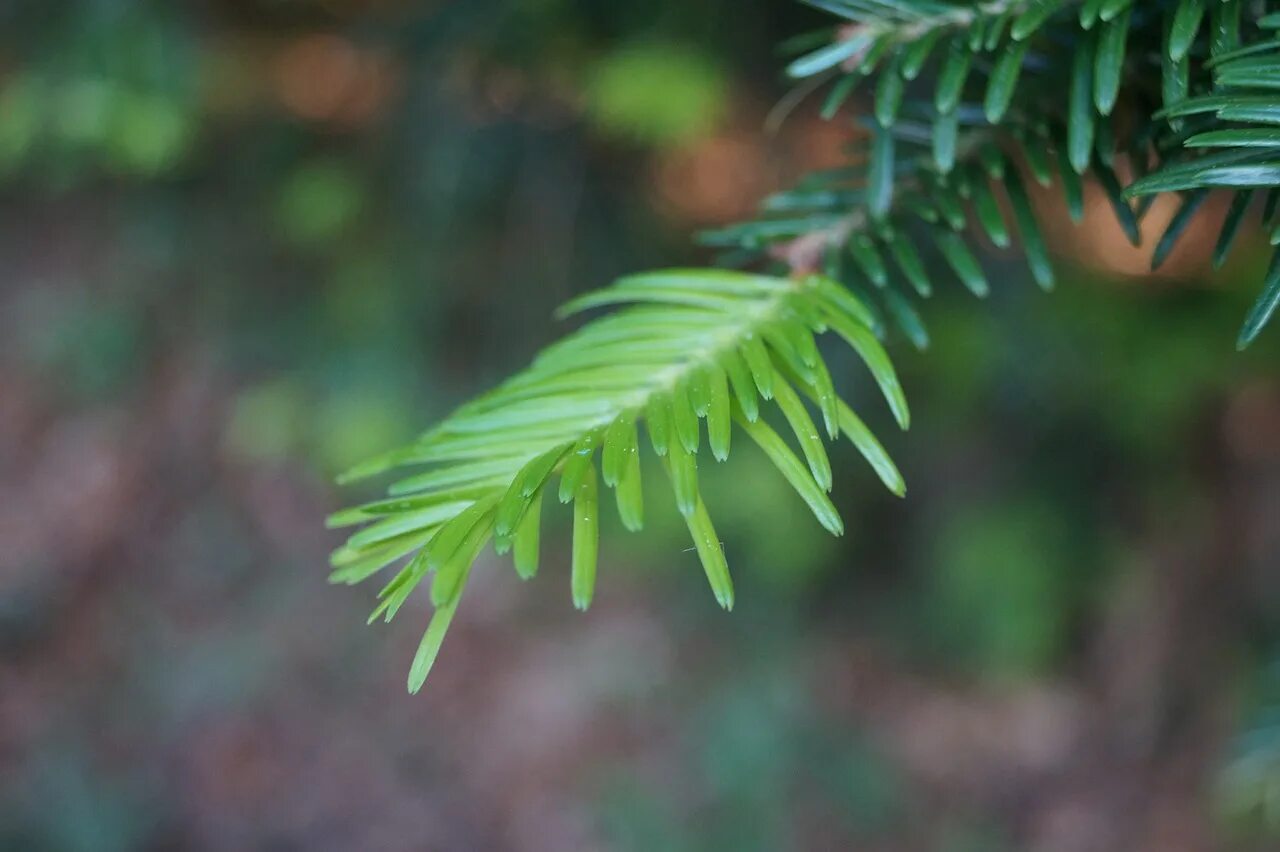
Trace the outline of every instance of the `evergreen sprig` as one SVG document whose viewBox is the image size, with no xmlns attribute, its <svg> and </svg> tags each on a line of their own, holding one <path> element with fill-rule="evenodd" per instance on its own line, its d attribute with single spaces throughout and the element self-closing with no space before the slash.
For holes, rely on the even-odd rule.
<svg viewBox="0 0 1280 852">
<path fill-rule="evenodd" d="M 492 540 L 497 553 L 512 552 L 517 573 L 527 579 L 537 572 L 541 505 L 548 488 L 574 511 L 571 583 L 574 605 L 585 610 L 592 600 L 596 571 L 600 480 L 614 491 L 621 523 L 634 532 L 644 525 L 638 426 L 642 421 L 654 454 L 660 457 L 717 601 L 727 610 L 733 606 L 733 588 L 724 554 L 698 487 L 697 461 L 704 444 L 717 461 L 728 458 L 734 422 L 765 453 L 829 532 L 840 535 L 844 525 L 828 497 L 833 476 L 820 431 L 801 398 L 812 400 L 828 438 L 847 435 L 894 494 L 904 494 L 904 482 L 880 443 L 837 393 L 813 336 L 831 330 L 863 358 L 903 429 L 909 417 L 903 391 L 862 303 L 838 284 L 817 274 L 797 280 L 730 271 L 693 269 L 648 273 L 624 278 L 610 288 L 585 295 L 566 306 L 564 314 L 605 306 L 624 306 L 543 351 L 528 369 L 457 411 L 411 445 L 361 465 L 345 478 L 354 479 L 408 466 L 426 467 L 391 484 L 389 498 L 337 513 L 329 519 L 333 526 L 364 524 L 333 556 L 333 581 L 356 584 L 410 554 L 414 554 L 379 594 L 381 601 L 371 617 L 392 618 L 417 586 L 431 575 L 430 594 L 436 611 L 410 673 L 409 688 L 416 692 L 428 673 L 478 553 Z M 762 400 L 772 401 L 796 438 L 799 455 L 760 417 Z"/>
<path fill-rule="evenodd" d="M 730 609 L 734 594 L 724 555 L 697 486 L 697 452 L 705 444 L 718 461 L 727 458 L 734 423 L 762 449 L 830 533 L 841 534 L 841 522 L 827 496 L 833 479 L 814 414 L 829 437 L 848 436 L 896 495 L 905 485 L 880 444 L 836 393 L 814 336 L 832 330 L 866 361 L 903 429 L 909 423 L 903 394 L 880 341 L 891 324 L 922 349 L 929 339 L 915 302 L 935 289 L 920 248 L 928 245 L 972 294 L 985 297 L 991 288 L 969 238 L 977 230 L 999 248 L 1018 247 L 1040 287 L 1053 288 L 1053 270 L 1025 183 L 1058 184 L 1073 220 L 1082 217 L 1085 181 L 1101 186 L 1124 233 L 1137 245 L 1142 217 L 1157 193 L 1180 193 L 1183 203 L 1154 249 L 1153 266 L 1164 261 L 1212 189 L 1235 193 L 1213 259 L 1222 263 L 1258 190 L 1265 190 L 1263 220 L 1272 225 L 1280 199 L 1280 16 L 1256 0 L 995 0 L 970 4 L 937 0 L 802 0 L 837 17 L 835 26 L 790 41 L 788 74 L 808 90 L 826 90 L 821 114 L 832 120 L 845 116 L 851 95 L 866 81 L 874 90 L 847 166 L 810 174 L 795 188 L 767 198 L 758 218 L 705 234 L 702 241 L 725 250 L 720 263 L 759 271 L 677 270 L 634 275 L 571 303 L 564 312 L 622 306 L 544 351 L 527 370 L 457 411 L 411 445 L 362 465 L 348 479 L 414 466 L 424 468 L 392 483 L 389 498 L 336 514 L 334 526 L 362 525 L 333 556 L 334 581 L 356 583 L 402 561 L 373 615 L 390 619 L 427 577 L 436 610 L 409 675 L 410 690 L 418 690 L 432 665 L 476 557 L 491 540 L 499 553 L 511 550 L 518 574 L 530 578 L 537 568 L 540 509 L 547 488 L 574 508 L 571 584 L 575 606 L 588 606 L 595 584 L 600 479 L 614 491 L 620 517 L 629 530 L 642 526 L 639 428 L 660 458 L 717 600 Z M 1238 338 L 1241 348 L 1254 339 L 1280 302 L 1279 253 Z M 761 400 L 773 400 L 793 434 L 799 454 L 760 417 Z"/>
<path fill-rule="evenodd" d="M 737 247 L 729 262 L 750 262 L 761 254 L 805 265 L 825 253 L 824 269 L 862 292 L 880 288 L 885 311 L 918 346 L 928 341 L 909 298 L 929 296 L 931 287 L 904 231 L 931 243 L 968 288 L 981 297 L 988 291 L 960 237 L 970 229 L 962 208 L 969 205 L 980 229 L 1001 249 L 1013 243 L 1001 209 L 1010 208 L 1035 279 L 1047 289 L 1053 273 L 1022 182 L 1025 173 L 1046 187 L 1057 179 L 1074 220 L 1083 214 L 1082 180 L 1094 180 L 1107 194 L 1120 225 L 1135 246 L 1140 241 L 1140 222 L 1156 192 L 1179 192 L 1183 202 L 1153 251 L 1152 267 L 1162 265 L 1213 188 L 1235 192 L 1214 256 L 1215 265 L 1223 263 L 1258 190 L 1267 190 L 1263 216 L 1275 245 L 1280 243 L 1280 228 L 1274 221 L 1280 184 L 1280 44 L 1274 35 L 1280 15 L 1247 0 L 1173 0 L 1138 4 L 1129 0 L 1010 0 L 969 4 L 917 0 L 802 0 L 842 18 L 846 24 L 791 42 L 805 51 L 786 68 L 793 79 L 830 83 L 821 111 L 833 119 L 863 81 L 874 81 L 871 114 L 859 120 L 866 134 L 849 168 L 810 175 L 797 190 L 769 198 L 758 220 L 703 235 L 707 244 Z M 1242 349 L 1257 336 L 1280 302 L 1280 259 L 1273 259 L 1259 297 L 1241 329 L 1237 345 Z"/>
</svg>

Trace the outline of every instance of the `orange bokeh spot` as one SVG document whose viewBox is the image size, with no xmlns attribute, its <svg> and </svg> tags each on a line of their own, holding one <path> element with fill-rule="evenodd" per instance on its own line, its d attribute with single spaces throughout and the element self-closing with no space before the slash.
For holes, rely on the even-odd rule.
<svg viewBox="0 0 1280 852">
<path fill-rule="evenodd" d="M 394 73 L 385 58 L 359 48 L 348 40 L 333 34 L 311 34 L 296 39 L 279 53 L 274 62 L 274 84 L 277 97 L 286 108 L 303 119 L 352 126 L 365 125 L 379 115 L 394 87 Z"/>
</svg>

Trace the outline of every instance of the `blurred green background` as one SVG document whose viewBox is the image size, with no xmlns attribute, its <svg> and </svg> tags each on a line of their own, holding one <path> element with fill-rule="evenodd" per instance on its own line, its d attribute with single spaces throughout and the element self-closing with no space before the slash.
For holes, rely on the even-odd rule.
<svg viewBox="0 0 1280 852">
<path fill-rule="evenodd" d="M 887 497 L 858 457 L 839 450 L 835 496 L 850 531 L 830 540 L 767 463 L 747 452 L 703 479 L 739 585 L 734 614 L 717 609 L 673 508 L 658 497 L 646 535 L 605 529 L 597 604 L 584 616 L 570 606 L 565 516 L 555 518 L 541 577 L 529 585 L 487 556 L 423 695 L 407 697 L 403 678 L 429 609 L 418 600 L 390 626 L 365 627 L 374 589 L 327 586 L 325 513 L 367 495 L 331 486 L 336 471 L 409 436 L 525 362 L 563 330 L 550 316 L 558 302 L 628 270 L 705 261 L 689 235 L 748 214 L 757 199 L 808 169 L 839 163 L 851 121 L 821 122 L 807 102 L 773 135 L 764 119 L 784 92 L 775 43 L 825 20 L 789 0 L 508 0 L 70 0 L 0 6 L 0 849 L 34 850 L 219 849 L 642 850 L 1244 850 L 1276 848 L 1280 804 L 1280 328 L 1242 356 L 1231 345 L 1265 258 L 1263 239 L 1220 275 L 1206 273 L 1210 220 L 1155 279 L 1100 210 L 1079 230 L 1050 226 L 1065 279 L 1055 295 L 1038 294 L 1018 263 L 987 253 L 1001 287 L 986 304 L 949 291 L 922 308 L 934 344 L 924 355 L 892 342 L 914 410 L 912 431 L 898 435 L 865 375 L 837 357 L 833 370 L 905 470 L 908 500 Z M 1052 224 L 1064 219 L 1050 191 L 1036 199 Z"/>
</svg>

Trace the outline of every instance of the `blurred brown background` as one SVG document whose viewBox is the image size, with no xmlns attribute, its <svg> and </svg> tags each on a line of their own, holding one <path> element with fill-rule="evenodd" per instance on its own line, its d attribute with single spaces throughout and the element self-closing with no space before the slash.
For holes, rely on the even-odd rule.
<svg viewBox="0 0 1280 852">
<path fill-rule="evenodd" d="M 835 377 L 886 440 L 910 483 L 906 502 L 887 497 L 855 456 L 838 455 L 835 496 L 850 532 L 829 540 L 767 464 L 746 454 L 703 477 L 739 586 L 735 613 L 717 609 L 670 506 L 660 507 L 644 536 L 605 529 L 597 603 L 587 615 L 572 612 L 562 517 L 537 581 L 521 585 L 506 562 L 484 557 L 427 689 L 409 698 L 403 680 L 428 609 L 412 602 L 391 626 L 365 627 L 374 589 L 327 586 L 325 513 L 367 495 L 330 484 L 343 467 L 406 438 L 520 365 L 563 330 L 549 315 L 566 297 L 636 269 L 703 261 L 690 233 L 746 215 L 761 196 L 809 168 L 836 164 L 853 127 L 802 104 L 775 135 L 761 129 L 783 91 L 774 44 L 823 20 L 789 1 L 394 0 L 71 0 L 0 6 L 0 849 L 37 850 L 219 849 L 640 850 L 1264 850 L 1280 838 L 1280 330 L 1239 356 L 1231 345 L 1266 254 L 1258 236 L 1222 274 L 1208 274 L 1211 214 L 1157 278 L 1095 203 L 1085 227 L 1070 229 L 1052 191 L 1039 197 L 1064 275 L 1057 294 L 1038 294 L 1017 261 L 988 251 L 998 292 L 983 304 L 950 287 L 922 309 L 934 343 L 925 355 L 893 342 L 917 424 L 901 436 L 858 371 Z"/>
</svg>

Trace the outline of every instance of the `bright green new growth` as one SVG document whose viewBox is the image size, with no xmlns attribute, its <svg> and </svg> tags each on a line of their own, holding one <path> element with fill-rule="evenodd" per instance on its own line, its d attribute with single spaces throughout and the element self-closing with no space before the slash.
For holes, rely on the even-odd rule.
<svg viewBox="0 0 1280 852">
<path fill-rule="evenodd" d="M 733 589 L 724 553 L 697 485 L 698 458 L 727 459 L 735 419 L 775 464 L 827 529 L 838 535 L 843 526 L 827 495 L 832 485 L 831 467 L 818 428 L 800 398 L 811 398 L 830 438 L 846 434 L 893 493 L 905 492 L 901 476 L 870 431 L 837 396 L 813 336 L 832 329 L 864 358 L 902 427 L 907 427 L 907 409 L 901 388 L 862 304 L 835 282 L 818 275 L 790 279 L 719 270 L 674 270 L 633 276 L 569 304 L 565 313 L 618 304 L 625 307 L 594 321 L 542 353 L 526 371 L 460 409 L 412 445 L 358 467 L 347 480 L 414 465 L 426 467 L 391 484 L 391 498 L 340 512 L 329 519 L 333 527 L 368 523 L 333 555 L 333 581 L 356 584 L 415 550 L 416 554 L 381 591 L 378 613 L 390 619 L 415 587 L 435 573 L 429 588 L 436 612 L 412 668 L 409 687 L 415 691 L 426 677 L 475 559 L 491 538 L 498 553 L 513 549 L 516 568 L 523 578 L 536 571 L 539 509 L 547 487 L 573 506 L 572 599 L 580 610 L 590 606 L 596 578 L 601 483 L 614 491 L 619 515 L 627 529 L 640 530 L 643 520 L 638 424 L 642 424 L 669 474 L 675 498 L 718 603 L 732 609 Z M 802 450 L 799 456 L 760 417 L 762 396 L 772 396 Z"/>
<path fill-rule="evenodd" d="M 366 524 L 333 554 L 333 581 L 355 583 L 408 559 L 382 591 L 374 615 L 390 619 L 428 575 L 435 612 L 409 676 L 415 692 L 428 674 L 476 558 L 490 540 L 525 579 L 537 572 L 540 517 L 548 486 L 562 503 L 573 503 L 572 599 L 585 610 L 595 588 L 601 487 L 612 490 L 622 524 L 634 532 L 644 525 L 639 430 L 661 462 L 717 601 L 731 609 L 734 590 L 724 554 L 698 487 L 698 459 L 729 457 L 735 424 L 761 449 L 827 530 L 839 536 L 844 526 L 827 496 L 834 479 L 822 437 L 848 436 L 892 493 L 903 494 L 903 480 L 877 440 L 838 395 L 813 338 L 830 329 L 865 361 L 903 429 L 909 421 L 904 397 L 880 340 L 893 328 L 922 350 L 929 338 L 914 302 L 935 292 L 920 247 L 929 247 L 969 292 L 985 298 L 991 287 L 969 240 L 977 230 L 999 249 L 1017 244 L 1036 283 L 1051 290 L 1055 279 L 1025 180 L 1058 187 L 1074 221 L 1083 216 L 1086 179 L 1101 187 L 1124 233 L 1136 245 L 1154 193 L 1180 192 L 1183 203 L 1154 248 L 1153 267 L 1166 259 L 1212 189 L 1234 193 L 1213 258 L 1222 264 L 1258 192 L 1264 189 L 1263 219 L 1280 245 L 1280 60 L 1279 17 L 1252 0 L 991 0 L 971 4 L 938 0 L 801 0 L 836 16 L 840 25 L 789 42 L 797 57 L 786 69 L 808 91 L 828 87 L 820 113 L 833 120 L 865 79 L 874 77 L 871 105 L 848 166 L 812 174 L 794 189 L 766 198 L 760 218 L 703 235 L 704 243 L 725 249 L 722 266 L 762 268 L 767 274 L 713 270 L 676 270 L 631 276 L 572 302 L 564 312 L 622 305 L 544 351 L 525 372 L 458 410 L 412 445 L 360 466 L 347 479 L 413 466 L 425 468 L 391 484 L 389 498 L 333 515 L 333 526 Z M 1256 337 L 1280 303 L 1280 257 L 1277 252 L 1238 339 L 1242 348 Z M 772 400 L 795 441 L 782 438 L 760 415 Z"/>
</svg>

